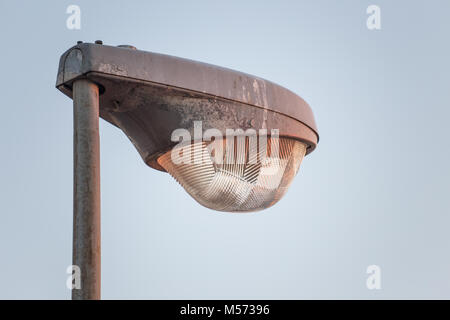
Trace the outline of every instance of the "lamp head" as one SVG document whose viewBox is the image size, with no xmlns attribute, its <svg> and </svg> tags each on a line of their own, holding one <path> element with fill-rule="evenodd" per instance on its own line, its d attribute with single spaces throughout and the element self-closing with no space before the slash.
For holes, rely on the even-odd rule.
<svg viewBox="0 0 450 320">
<path fill-rule="evenodd" d="M 100 115 L 103 119 L 120 128 L 132 142 L 145 162 L 152 168 L 170 173 L 196 201 L 209 208 L 222 211 L 239 212 L 261 210 L 274 204 L 283 196 L 298 170 L 303 157 L 314 150 L 318 141 L 318 133 L 311 109 L 304 100 L 290 91 L 271 82 L 246 74 L 211 65 L 161 54 L 140 51 L 131 46 L 112 47 L 100 44 L 79 43 L 61 55 L 56 87 L 72 98 L 72 84 L 77 79 L 86 78 L 100 86 Z"/>
</svg>

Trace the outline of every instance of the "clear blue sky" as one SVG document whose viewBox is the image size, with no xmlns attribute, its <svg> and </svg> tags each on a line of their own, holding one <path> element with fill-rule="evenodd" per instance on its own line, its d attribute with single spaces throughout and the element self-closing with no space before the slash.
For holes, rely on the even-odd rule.
<svg viewBox="0 0 450 320">
<path fill-rule="evenodd" d="M 344 298 L 450 298 L 450 153 L 449 148 L 450 86 L 449 1 L 350 1 L 177 1 L 0 1 L 0 22 L 2 73 L 0 80 L 2 121 L 0 128 L 0 200 L 2 205 L 0 225 L 0 298 L 68 299 L 71 293 L 66 287 L 66 267 L 71 264 L 72 218 L 72 105 L 70 100 L 54 88 L 60 54 L 80 40 L 91 42 L 101 38 L 108 45 L 131 44 L 141 49 L 207 62 L 253 74 L 285 86 L 303 97 L 313 108 L 321 136 L 317 150 L 305 158 L 300 171 L 287 194 L 277 205 L 263 212 L 239 215 L 215 212 L 200 206 L 167 174 L 147 168 L 125 134 L 101 120 L 102 258 L 102 294 L 104 299 L 121 298 L 259 298 L 263 299 Z M 382 269 L 382 290 L 366 289 L 366 268 L 374 263 Z M 381 30 L 371 31 L 366 28 L 366 9 L 371 3 L 381 7 Z M 81 30 L 68 30 L 66 9 L 72 3 L 81 7 Z"/>
</svg>

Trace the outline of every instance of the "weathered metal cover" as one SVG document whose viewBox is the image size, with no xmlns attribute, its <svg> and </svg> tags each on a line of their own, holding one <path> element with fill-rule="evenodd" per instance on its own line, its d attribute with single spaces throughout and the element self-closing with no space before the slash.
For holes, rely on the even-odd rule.
<svg viewBox="0 0 450 320">
<path fill-rule="evenodd" d="M 147 164 L 157 169 L 162 170 L 155 160 L 157 156 L 170 149 L 175 144 L 170 140 L 172 131 L 178 128 L 185 128 L 193 132 L 193 121 L 202 121 L 203 129 L 216 128 L 223 132 L 227 129 L 279 129 L 280 136 L 286 136 L 303 141 L 308 145 L 307 153 L 313 151 L 318 141 L 318 133 L 311 108 L 304 100 L 292 92 L 269 81 L 243 73 L 212 65 L 166 55 L 136 50 L 132 47 L 115 47 L 98 44 L 80 43 L 67 51 L 61 56 L 56 83 L 56 87 L 71 98 L 74 79 L 87 78 L 99 85 L 101 94 L 100 99 L 100 117 L 122 129 L 134 144 Z"/>
</svg>

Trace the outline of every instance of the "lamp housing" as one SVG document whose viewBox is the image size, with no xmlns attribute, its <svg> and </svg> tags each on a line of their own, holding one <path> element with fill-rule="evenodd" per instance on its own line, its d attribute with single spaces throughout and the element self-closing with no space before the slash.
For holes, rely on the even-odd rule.
<svg viewBox="0 0 450 320">
<path fill-rule="evenodd" d="M 98 43 L 79 43 L 61 55 L 55 87 L 72 99 L 74 81 L 86 78 L 99 86 L 100 117 L 122 130 L 132 142 L 146 164 L 155 169 L 168 172 L 202 205 L 220 211 L 242 212 L 261 210 L 274 204 L 283 196 L 296 173 L 304 156 L 312 152 L 316 147 L 319 137 L 312 110 L 303 99 L 289 90 L 269 81 L 247 74 L 212 65 L 171 56 L 138 50 L 131 46 L 109 46 Z M 173 152 L 182 143 L 185 151 L 190 153 L 192 163 L 180 161 L 180 155 Z M 226 147 L 221 159 L 209 152 L 221 145 Z M 174 133 L 183 129 L 184 137 L 190 137 L 189 141 L 174 138 Z M 214 138 L 204 139 L 208 130 L 214 132 Z M 252 133 L 256 131 L 256 144 L 252 144 Z M 194 162 L 199 157 L 203 158 L 201 162 Z M 197 128 L 201 123 L 201 135 Z M 261 145 L 267 147 L 262 152 Z M 234 134 L 227 134 L 232 129 Z"/>
</svg>

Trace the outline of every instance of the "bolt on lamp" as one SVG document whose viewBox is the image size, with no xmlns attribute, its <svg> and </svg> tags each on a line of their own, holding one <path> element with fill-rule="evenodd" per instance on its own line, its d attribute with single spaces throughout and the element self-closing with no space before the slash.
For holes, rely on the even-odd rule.
<svg viewBox="0 0 450 320">
<path fill-rule="evenodd" d="M 171 56 L 137 50 L 132 46 L 107 46 L 96 40 L 94 44 L 79 42 L 60 57 L 56 87 L 74 101 L 74 210 L 73 263 L 81 269 L 81 289 L 72 289 L 72 299 L 100 299 L 100 199 L 99 170 L 99 117 L 121 129 L 132 142 L 147 165 L 155 169 L 167 172 L 175 178 L 192 197 L 202 205 L 215 210 L 233 212 L 257 211 L 272 206 L 283 196 L 297 172 L 304 156 L 314 150 L 318 142 L 318 133 L 311 108 L 303 99 L 290 91 L 271 82 L 243 73 L 207 64 Z"/>
</svg>

